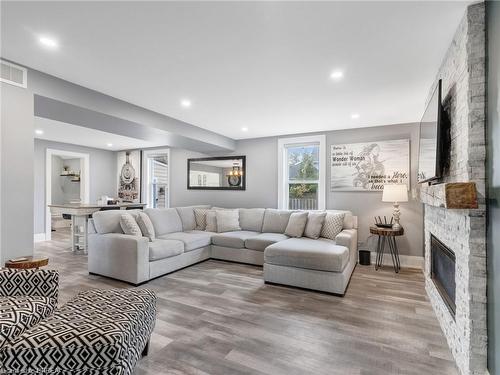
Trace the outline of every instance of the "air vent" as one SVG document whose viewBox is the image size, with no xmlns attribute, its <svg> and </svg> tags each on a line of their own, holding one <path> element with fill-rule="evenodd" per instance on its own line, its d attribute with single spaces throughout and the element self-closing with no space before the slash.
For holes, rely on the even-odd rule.
<svg viewBox="0 0 500 375">
<path fill-rule="evenodd" d="M 0 81 L 16 86 L 26 88 L 27 86 L 27 69 L 5 61 L 0 60 L 1 70 L 0 77 Z"/>
</svg>

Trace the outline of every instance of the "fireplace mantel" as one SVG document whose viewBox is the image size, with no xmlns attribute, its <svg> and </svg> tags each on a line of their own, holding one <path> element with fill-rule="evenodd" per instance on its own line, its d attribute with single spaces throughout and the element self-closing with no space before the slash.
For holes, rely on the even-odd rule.
<svg viewBox="0 0 500 375">
<path fill-rule="evenodd" d="M 426 186 L 422 185 L 420 189 L 420 198 L 421 202 L 428 205 L 450 209 L 478 209 L 478 204 L 476 186 L 475 182 L 455 182 L 453 183 L 445 183 Z"/>
</svg>

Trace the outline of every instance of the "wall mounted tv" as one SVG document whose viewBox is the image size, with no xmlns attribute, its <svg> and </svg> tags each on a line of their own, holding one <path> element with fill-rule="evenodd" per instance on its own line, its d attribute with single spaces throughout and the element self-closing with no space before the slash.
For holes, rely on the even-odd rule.
<svg viewBox="0 0 500 375">
<path fill-rule="evenodd" d="M 442 177 L 444 172 L 448 168 L 449 158 L 450 136 L 450 130 L 448 116 L 443 107 L 441 98 L 442 92 L 442 83 L 440 79 L 421 119 L 420 126 L 418 176 L 418 183 L 433 182 Z"/>
</svg>

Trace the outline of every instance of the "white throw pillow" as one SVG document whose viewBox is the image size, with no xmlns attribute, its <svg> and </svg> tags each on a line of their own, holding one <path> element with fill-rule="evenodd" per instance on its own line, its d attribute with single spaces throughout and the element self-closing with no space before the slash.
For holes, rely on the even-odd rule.
<svg viewBox="0 0 500 375">
<path fill-rule="evenodd" d="M 140 228 L 133 216 L 131 214 L 125 213 L 127 214 L 122 214 L 120 217 L 120 225 L 122 229 L 125 234 L 130 235 L 142 237 L 142 233 Z"/>
<path fill-rule="evenodd" d="M 151 242 L 155 239 L 155 232 L 153 224 L 151 220 L 147 214 L 143 212 L 139 212 L 136 219 L 137 223 L 138 224 L 143 236 L 148 237 Z"/>
<path fill-rule="evenodd" d="M 194 212 L 196 224 L 196 229 L 198 230 L 202 230 L 202 231 L 206 230 L 207 222 L 206 214 L 211 209 L 205 208 L 194 208 Z"/>
<path fill-rule="evenodd" d="M 213 210 L 208 210 L 206 213 L 206 224 L 205 231 L 210 232 L 217 232 L 217 227 L 216 212 Z"/>
<path fill-rule="evenodd" d="M 215 210 L 216 216 L 216 220 L 217 232 L 220 233 L 224 232 L 237 231 L 241 230 L 239 223 L 239 210 L 237 209 L 232 210 L 227 209 L 223 210 Z"/>
<path fill-rule="evenodd" d="M 330 239 L 334 240 L 337 235 L 342 231 L 345 213 L 327 213 L 323 226 L 321 233 L 321 237 Z"/>
<path fill-rule="evenodd" d="M 304 236 L 314 239 L 318 239 L 321 233 L 323 224 L 326 216 L 326 212 L 309 212 L 307 222 L 304 233 Z"/>
<path fill-rule="evenodd" d="M 304 232 L 308 217 L 308 212 L 293 212 L 290 216 L 287 226 L 285 230 L 285 234 L 291 237 L 302 237 Z"/>
</svg>

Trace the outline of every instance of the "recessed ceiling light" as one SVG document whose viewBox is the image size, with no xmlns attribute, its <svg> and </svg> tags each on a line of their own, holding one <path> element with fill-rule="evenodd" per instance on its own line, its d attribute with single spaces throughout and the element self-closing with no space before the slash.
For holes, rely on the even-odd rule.
<svg viewBox="0 0 500 375">
<path fill-rule="evenodd" d="M 107 144 L 108 147 L 112 147 L 114 145 L 111 143 L 107 143 Z"/>
<path fill-rule="evenodd" d="M 186 108 L 189 108 L 191 105 L 192 104 L 190 100 L 186 99 L 182 99 L 184 100 L 181 100 L 181 105 Z"/>
<path fill-rule="evenodd" d="M 39 42 L 46 47 L 53 49 L 55 49 L 59 46 L 57 41 L 56 40 L 46 36 L 40 36 L 39 38 Z"/>
<path fill-rule="evenodd" d="M 39 129 L 36 129 L 35 132 L 37 135 L 42 135 L 44 133 L 43 130 Z"/>
<path fill-rule="evenodd" d="M 361 116 L 359 114 L 355 113 L 356 114 L 352 114 L 351 117 L 353 119 L 357 119 Z"/>
<path fill-rule="evenodd" d="M 248 128 L 247 127 L 243 127 L 242 126 L 241 131 L 246 132 L 248 131 Z"/>
<path fill-rule="evenodd" d="M 334 80 L 340 80 L 343 76 L 344 75 L 342 71 L 338 70 L 331 72 L 330 78 Z"/>
</svg>

